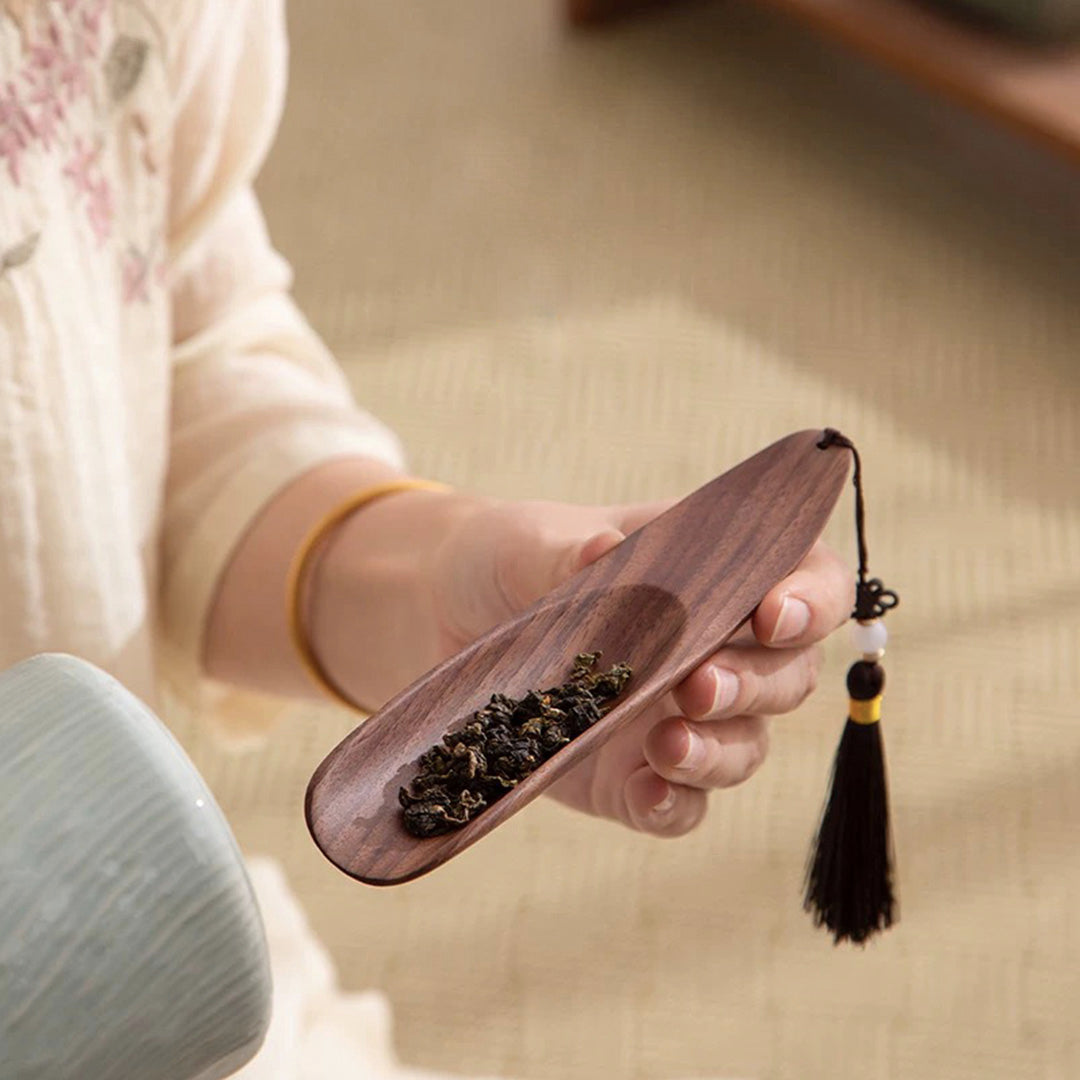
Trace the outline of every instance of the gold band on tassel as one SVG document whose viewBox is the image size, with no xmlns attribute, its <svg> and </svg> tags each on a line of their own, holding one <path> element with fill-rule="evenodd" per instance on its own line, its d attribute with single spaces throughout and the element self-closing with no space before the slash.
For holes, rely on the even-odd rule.
<svg viewBox="0 0 1080 1080">
<path fill-rule="evenodd" d="M 868 725 L 880 722 L 882 694 L 868 700 L 850 699 L 849 718 L 856 723 Z"/>
</svg>

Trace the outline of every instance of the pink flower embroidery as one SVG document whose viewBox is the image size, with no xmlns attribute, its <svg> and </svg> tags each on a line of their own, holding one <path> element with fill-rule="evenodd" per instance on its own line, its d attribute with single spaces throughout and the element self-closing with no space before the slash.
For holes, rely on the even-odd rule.
<svg viewBox="0 0 1080 1080">
<path fill-rule="evenodd" d="M 127 250 L 122 266 L 122 298 L 125 303 L 132 303 L 136 301 L 150 302 L 149 290 L 151 271 L 149 259 L 133 246 Z"/>
<path fill-rule="evenodd" d="M 55 145 L 63 148 L 63 176 L 72 183 L 77 203 L 85 209 L 89 225 L 99 246 L 114 232 L 115 203 L 111 184 L 101 164 L 103 142 L 100 136 L 94 144 L 68 129 L 73 104 L 94 95 L 94 85 L 99 76 L 114 105 L 132 92 L 140 79 L 148 49 L 146 41 L 107 30 L 111 0 L 20 0 L 23 15 L 37 2 L 41 20 L 20 19 L 25 57 L 21 69 L 0 86 L 0 160 L 12 182 L 18 186 L 23 176 L 23 154 L 36 148 L 49 153 Z M 149 254 L 144 256 L 133 250 L 143 264 L 130 255 L 123 269 L 123 291 L 127 300 L 143 299 L 153 271 Z M 141 126 L 143 162 L 149 172 L 157 171 L 144 121 Z M 108 45 L 108 56 L 102 59 L 103 45 Z"/>
<path fill-rule="evenodd" d="M 33 120 L 34 131 L 47 151 L 51 149 L 54 138 L 58 136 L 58 126 L 65 116 L 65 104 L 56 87 L 56 81 L 64 60 L 64 55 L 59 29 L 55 21 L 50 21 L 44 39 L 30 44 L 30 63 L 23 74 L 28 88 L 28 104 L 35 109 Z"/>
<path fill-rule="evenodd" d="M 94 182 L 88 196 L 87 210 L 91 227 L 99 244 L 103 243 L 109 236 L 111 232 L 113 213 L 113 206 L 111 190 L 107 180 L 101 177 Z"/>
<path fill-rule="evenodd" d="M 28 99 L 28 104 L 36 108 L 32 122 L 35 133 L 46 151 L 51 150 L 54 138 L 58 136 L 58 126 L 65 116 L 65 108 L 61 99 L 50 85 L 43 84 L 31 89 Z"/>
<path fill-rule="evenodd" d="M 20 184 L 20 161 L 22 153 L 27 149 L 30 140 L 35 134 L 34 125 L 28 112 L 19 97 L 14 84 L 9 81 L 0 92 L 0 158 L 6 159 L 9 175 L 13 183 Z"/>
<path fill-rule="evenodd" d="M 48 71 L 55 70 L 58 66 L 63 53 L 59 28 L 54 20 L 50 20 L 46 32 L 46 40 L 34 42 L 30 44 L 30 63 L 32 69 Z"/>
<path fill-rule="evenodd" d="M 101 152 L 101 144 L 91 147 L 86 145 L 82 137 L 77 136 L 72 155 L 64 169 L 64 175 L 70 179 L 79 195 L 85 196 L 87 212 L 91 227 L 100 245 L 111 233 L 113 214 L 113 205 L 111 189 L 107 180 L 101 173 L 98 162 Z"/>
<path fill-rule="evenodd" d="M 81 94 L 88 93 L 90 89 L 88 69 L 81 56 L 71 56 L 66 54 L 61 56 L 58 70 L 57 81 L 59 85 L 67 90 L 67 101 L 72 104 Z"/>
<path fill-rule="evenodd" d="M 101 152 L 101 146 L 88 147 L 81 136 L 77 136 L 74 142 L 73 153 L 64 169 L 64 175 L 70 178 L 80 193 L 88 193 L 92 183 L 92 172 L 95 168 Z"/>
<path fill-rule="evenodd" d="M 81 12 L 79 21 L 75 25 L 81 53 L 85 56 L 98 57 L 102 20 L 105 8 L 104 4 L 98 3 L 95 10 L 85 10 Z"/>
</svg>

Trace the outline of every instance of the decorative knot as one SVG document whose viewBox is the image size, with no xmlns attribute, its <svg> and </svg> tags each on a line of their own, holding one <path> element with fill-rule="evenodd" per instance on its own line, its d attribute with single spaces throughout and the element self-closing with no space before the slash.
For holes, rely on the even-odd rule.
<svg viewBox="0 0 1080 1080">
<path fill-rule="evenodd" d="M 869 621 L 880 617 L 898 605 L 899 599 L 897 593 L 884 587 L 880 578 L 858 581 L 855 608 L 852 617 L 860 621 Z"/>
</svg>

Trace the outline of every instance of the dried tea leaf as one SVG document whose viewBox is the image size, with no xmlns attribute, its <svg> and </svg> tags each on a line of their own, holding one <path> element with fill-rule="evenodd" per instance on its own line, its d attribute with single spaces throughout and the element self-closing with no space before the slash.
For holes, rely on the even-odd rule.
<svg viewBox="0 0 1080 1080">
<path fill-rule="evenodd" d="M 6 250 L 0 257 L 0 265 L 4 271 L 16 268 L 29 261 L 35 251 L 40 239 L 40 231 L 31 234 L 18 244 Z"/>
<path fill-rule="evenodd" d="M 428 837 L 446 833 L 465 824 L 604 715 L 632 676 L 627 664 L 618 664 L 607 672 L 594 671 L 601 654 L 597 652 L 578 655 L 566 684 L 542 691 L 530 690 L 519 701 L 497 693 L 459 731 L 449 734 L 419 757 L 417 777 L 398 793 L 406 829 L 415 836 Z"/>
<path fill-rule="evenodd" d="M 148 44 L 145 40 L 121 34 L 115 40 L 109 52 L 104 68 L 104 72 L 111 99 L 115 102 L 123 100 L 136 86 L 142 73 L 148 51 Z"/>
</svg>

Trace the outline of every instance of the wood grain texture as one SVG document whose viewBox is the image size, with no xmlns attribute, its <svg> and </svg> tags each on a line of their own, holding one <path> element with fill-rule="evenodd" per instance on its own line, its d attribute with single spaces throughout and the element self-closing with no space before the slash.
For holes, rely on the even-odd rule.
<svg viewBox="0 0 1080 1080">
<path fill-rule="evenodd" d="M 414 683 L 340 743 L 313 775 L 306 796 L 306 816 L 311 834 L 327 858 L 346 873 L 369 884 L 396 884 L 430 871 L 489 833 L 681 680 L 731 636 L 769 591 L 801 561 L 825 526 L 849 470 L 850 454 L 839 448 L 819 449 L 820 429 L 790 435 L 702 487 L 514 619 L 498 627 Z M 529 689 L 561 683 L 576 653 L 601 649 L 606 663 L 627 661 L 635 672 L 627 692 L 603 719 L 552 757 L 522 783 L 464 827 L 448 835 L 420 840 L 408 835 L 402 824 L 397 792 L 414 776 L 416 758 L 448 731 L 462 726 L 496 691 L 519 697 Z"/>
<path fill-rule="evenodd" d="M 1048 45 L 1017 41 L 910 0 L 756 0 L 764 6 L 780 9 L 933 89 L 947 95 L 1063 155 L 1080 164 L 1080 44 Z"/>
<path fill-rule="evenodd" d="M 269 1018 L 270 982 L 267 951 L 255 899 L 227 823 L 188 758 L 157 718 L 115 680 L 88 664 L 68 656 L 50 655 L 31 659 L 0 675 L 0 1075 L 5 1080 L 216 1080 L 237 1070 L 259 1047 Z"/>
<path fill-rule="evenodd" d="M 1051 44 L 1047 39 L 1075 33 L 1080 21 L 1076 3 L 1048 3 L 1015 10 L 991 0 L 950 0 L 955 6 L 990 12 L 1012 11 L 1011 21 L 1032 40 L 1018 39 L 1001 30 L 966 19 L 965 13 L 940 10 L 928 0 L 758 0 L 759 4 L 784 11 L 854 49 L 1044 145 L 1080 164 L 1080 43 Z M 630 0 L 566 0 L 567 18 L 581 26 L 601 22 L 643 6 Z"/>
</svg>

